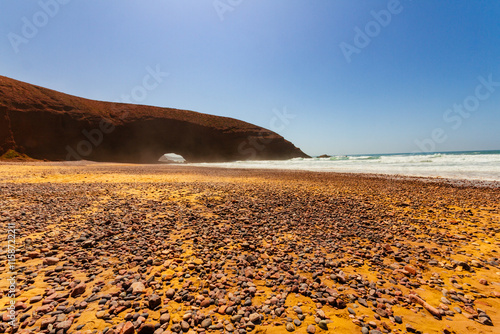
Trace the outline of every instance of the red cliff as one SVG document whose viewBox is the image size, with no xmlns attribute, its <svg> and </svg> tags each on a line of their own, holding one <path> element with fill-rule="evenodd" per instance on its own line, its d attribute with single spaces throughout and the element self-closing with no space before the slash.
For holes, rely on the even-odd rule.
<svg viewBox="0 0 500 334">
<path fill-rule="evenodd" d="M 189 162 L 229 161 L 255 159 L 288 159 L 296 157 L 308 157 L 301 150 L 279 135 L 269 130 L 235 119 L 210 115 L 186 110 L 139 105 L 96 101 L 68 95 L 63 93 L 0 76 L 0 155 L 11 149 L 28 155 L 32 158 L 54 160 L 86 160 L 116 162 L 138 162 L 145 163 L 156 162 L 165 153 L 176 153 L 181 155 Z"/>
</svg>

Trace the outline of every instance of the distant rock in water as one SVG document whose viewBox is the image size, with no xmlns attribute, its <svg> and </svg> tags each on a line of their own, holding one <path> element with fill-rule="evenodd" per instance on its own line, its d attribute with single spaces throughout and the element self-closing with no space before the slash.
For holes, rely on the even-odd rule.
<svg viewBox="0 0 500 334">
<path fill-rule="evenodd" d="M 317 157 L 318 158 L 331 158 L 331 156 L 326 154 L 324 154 Z"/>
<path fill-rule="evenodd" d="M 36 159 L 61 160 L 85 160 L 115 162 L 155 163 L 166 153 L 175 153 L 185 158 L 187 162 L 215 162 L 245 160 L 280 160 L 308 156 L 281 136 L 269 130 L 235 119 L 210 115 L 186 110 L 120 103 L 104 102 L 81 98 L 0 76 L 0 156 L 11 149 Z"/>
</svg>

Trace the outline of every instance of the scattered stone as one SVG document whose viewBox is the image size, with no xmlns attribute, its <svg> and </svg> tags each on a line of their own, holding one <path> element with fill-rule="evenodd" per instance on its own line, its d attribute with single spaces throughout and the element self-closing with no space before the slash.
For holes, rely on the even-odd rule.
<svg viewBox="0 0 500 334">
<path fill-rule="evenodd" d="M 81 295 L 86 292 L 86 287 L 87 287 L 85 283 L 81 283 L 77 285 L 76 285 L 72 291 L 70 295 L 71 297 L 75 298 Z"/>
<path fill-rule="evenodd" d="M 143 283 L 141 282 L 133 282 L 131 286 L 133 295 L 134 294 L 140 294 L 145 293 L 145 287 Z"/>
<path fill-rule="evenodd" d="M 409 274 L 414 276 L 415 274 L 416 276 L 416 270 L 413 266 L 409 265 L 405 265 L 404 267 L 404 271 L 405 269 Z"/>
<path fill-rule="evenodd" d="M 68 331 L 71 326 L 73 321 L 72 319 L 68 319 L 68 320 L 63 321 L 56 324 L 55 327 L 56 329 L 63 330 L 64 332 Z"/>
<path fill-rule="evenodd" d="M 485 279 L 481 279 L 480 278 L 479 283 L 483 285 L 488 285 L 488 281 Z"/>
<path fill-rule="evenodd" d="M 212 324 L 212 320 L 209 316 L 208 318 L 204 319 L 201 324 L 202 329 L 203 328 L 207 328 L 211 326 Z"/>
<path fill-rule="evenodd" d="M 172 299 L 173 298 L 175 294 L 175 290 L 172 288 L 169 289 L 165 292 L 165 296 L 170 299 Z"/>
<path fill-rule="evenodd" d="M 259 324 L 260 322 L 260 315 L 257 313 L 252 313 L 251 315 L 250 313 L 249 320 L 254 324 Z"/>
<path fill-rule="evenodd" d="M 156 294 L 154 294 L 149 297 L 149 303 L 148 301 L 149 307 L 149 308 L 153 310 L 160 306 L 162 301 L 160 296 Z"/>
<path fill-rule="evenodd" d="M 190 326 L 188 322 L 184 321 L 182 321 L 181 324 L 181 329 L 185 332 L 187 332 L 189 330 Z M 204 328 L 209 326 L 203 326 L 203 323 L 202 326 Z"/>
<path fill-rule="evenodd" d="M 169 323 L 170 321 L 170 315 L 169 313 L 165 313 L 161 315 L 159 321 L 161 325 L 162 323 L 162 325 L 166 323 Z"/>
<path fill-rule="evenodd" d="M 135 333 L 135 329 L 132 323 L 132 322 L 129 321 L 125 323 L 120 332 L 120 334 L 133 334 Z"/>
<path fill-rule="evenodd" d="M 366 300 L 362 298 L 358 298 L 357 300 L 359 304 L 367 308 L 369 307 Z"/>
<path fill-rule="evenodd" d="M 154 334 L 155 332 L 155 326 L 151 323 L 143 323 L 139 328 L 137 331 L 138 334 Z"/>
<path fill-rule="evenodd" d="M 451 301 L 450 301 L 445 297 L 441 297 L 441 302 L 447 305 L 451 305 Z"/>
<path fill-rule="evenodd" d="M 318 324 L 318 328 L 319 327 L 324 330 L 328 330 L 328 325 L 326 321 L 325 320 L 321 320 Z"/>
<path fill-rule="evenodd" d="M 33 304 L 38 302 L 42 300 L 43 298 L 42 296 L 38 295 L 39 296 L 35 296 L 31 298 L 30 298 L 29 302 L 31 303 L 29 304 Z"/>
<path fill-rule="evenodd" d="M 412 333 L 416 332 L 416 330 L 411 324 L 407 323 L 406 325 L 405 323 L 406 330 L 411 333 Z"/>
<path fill-rule="evenodd" d="M 43 262 L 48 265 L 53 265 L 57 264 L 60 260 L 59 258 L 55 257 L 47 257 L 45 258 L 44 258 Z"/>
<path fill-rule="evenodd" d="M 485 316 L 481 316 L 478 318 L 478 322 L 482 324 L 482 325 L 493 326 L 493 324 L 490 318 Z"/>
<path fill-rule="evenodd" d="M 176 333 L 181 332 L 182 329 L 180 324 L 178 323 L 174 323 L 171 327 L 171 331 L 172 331 Z"/>
</svg>

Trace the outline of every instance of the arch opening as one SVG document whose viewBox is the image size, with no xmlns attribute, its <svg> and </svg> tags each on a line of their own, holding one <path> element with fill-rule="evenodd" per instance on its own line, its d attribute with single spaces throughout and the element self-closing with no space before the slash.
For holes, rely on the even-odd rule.
<svg viewBox="0 0 500 334">
<path fill-rule="evenodd" d="M 181 155 L 174 153 L 166 153 L 159 158 L 158 161 L 162 163 L 177 163 L 177 164 L 186 162 L 186 159 Z"/>
</svg>

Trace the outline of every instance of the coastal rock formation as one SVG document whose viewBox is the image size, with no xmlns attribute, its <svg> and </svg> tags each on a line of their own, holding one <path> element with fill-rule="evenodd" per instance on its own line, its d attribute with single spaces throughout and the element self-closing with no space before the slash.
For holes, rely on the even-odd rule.
<svg viewBox="0 0 500 334">
<path fill-rule="evenodd" d="M 235 119 L 210 115 L 192 111 L 140 105 L 95 101 L 74 96 L 0 76 L 0 156 L 10 149 L 26 154 L 33 158 L 53 160 L 84 160 L 115 162 L 130 162 L 147 163 L 156 162 L 163 154 L 171 152 L 181 155 L 189 162 L 205 162 L 259 159 L 286 159 L 308 156 L 281 136 L 267 129 Z"/>
</svg>

